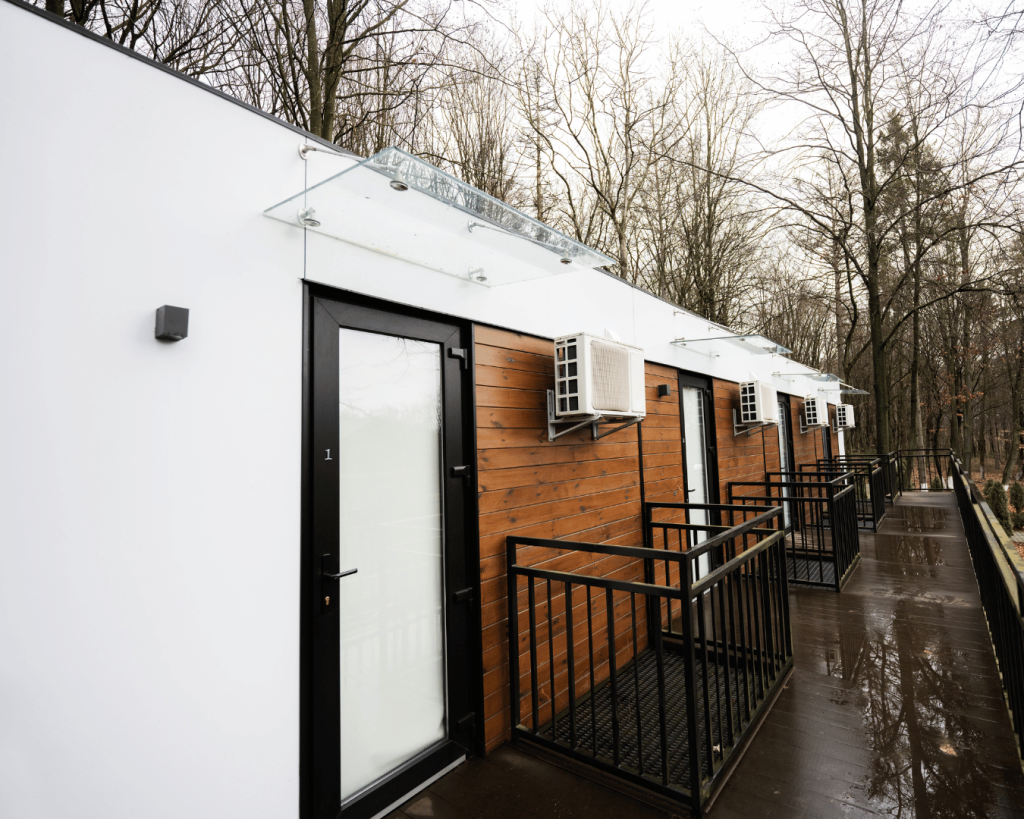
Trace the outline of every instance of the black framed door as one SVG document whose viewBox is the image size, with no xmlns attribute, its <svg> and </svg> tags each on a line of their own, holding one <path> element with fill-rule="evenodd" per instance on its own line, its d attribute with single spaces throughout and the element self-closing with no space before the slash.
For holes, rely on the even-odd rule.
<svg viewBox="0 0 1024 819">
<path fill-rule="evenodd" d="M 784 394 L 778 394 L 778 405 L 780 421 L 778 428 L 778 441 L 780 457 L 780 472 L 796 471 L 792 432 L 791 397 Z M 787 532 L 792 530 L 795 518 L 793 504 L 783 502 L 784 527 Z M 790 492 L 788 488 L 782 486 L 781 493 L 784 498 L 789 496 Z M 791 480 L 784 477 L 784 481 Z"/>
<path fill-rule="evenodd" d="M 303 674 L 301 786 L 303 819 L 364 819 L 388 808 L 474 749 L 476 693 L 471 672 L 479 638 L 475 549 L 466 548 L 475 531 L 470 369 L 472 327 L 311 286 L 307 291 L 308 521 L 303 539 Z"/>
<path fill-rule="evenodd" d="M 831 435 L 831 425 L 830 408 L 826 403 L 826 413 L 828 425 L 821 428 L 822 444 L 822 457 L 831 461 L 833 457 L 833 453 Z"/>
<path fill-rule="evenodd" d="M 717 461 L 717 443 L 714 416 L 712 384 L 709 378 L 679 372 L 678 379 L 684 481 L 687 495 L 686 502 L 697 504 L 717 504 L 719 496 Z M 694 510 L 688 522 L 696 524 L 720 524 L 719 516 Z M 702 577 L 709 569 L 706 557 L 699 557 L 697 571 Z M 707 538 L 698 536 L 693 546 Z"/>
</svg>

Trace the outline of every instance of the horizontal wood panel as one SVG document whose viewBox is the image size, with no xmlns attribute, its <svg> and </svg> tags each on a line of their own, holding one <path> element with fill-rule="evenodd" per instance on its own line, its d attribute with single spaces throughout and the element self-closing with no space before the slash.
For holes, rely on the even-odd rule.
<svg viewBox="0 0 1024 819">
<path fill-rule="evenodd" d="M 553 341 L 480 326 L 476 330 L 475 358 L 480 526 L 482 640 L 485 681 L 485 738 L 491 748 L 509 736 L 509 705 L 506 554 L 509 534 L 587 543 L 642 543 L 637 429 L 634 425 L 594 442 L 589 427 L 548 442 L 546 390 L 554 388 Z M 676 369 L 646 362 L 645 367 L 647 416 L 643 423 L 645 489 L 649 498 L 679 503 L 684 497 Z M 598 576 L 642 577 L 640 561 L 572 550 L 520 547 L 517 560 Z M 556 676 L 567 673 L 563 635 L 555 638 Z M 670 385 L 671 395 L 658 398 L 656 389 L 662 384 Z M 520 593 L 515 602 L 522 609 L 525 598 Z"/>
</svg>

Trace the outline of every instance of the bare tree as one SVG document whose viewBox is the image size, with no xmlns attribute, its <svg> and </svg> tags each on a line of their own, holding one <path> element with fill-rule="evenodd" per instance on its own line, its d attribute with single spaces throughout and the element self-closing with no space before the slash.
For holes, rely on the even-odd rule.
<svg viewBox="0 0 1024 819">
<path fill-rule="evenodd" d="M 649 285 L 663 295 L 719 324 L 729 325 L 739 318 L 741 305 L 756 283 L 770 217 L 758 206 L 747 187 L 735 181 L 737 176 L 752 177 L 754 173 L 748 134 L 759 107 L 735 66 L 705 48 L 687 54 L 678 61 L 683 65 L 678 101 L 656 132 L 653 149 L 657 157 L 640 196 L 647 222 L 638 236 L 650 235 L 652 240 L 653 281 Z"/>
<path fill-rule="evenodd" d="M 633 283 L 639 279 L 630 240 L 637 221 L 637 201 L 647 179 L 657 124 L 664 121 L 660 114 L 672 106 L 679 86 L 678 67 L 671 57 L 660 63 L 656 60 L 654 34 L 643 3 L 633 5 L 619 14 L 597 2 L 587 7 L 574 1 L 567 10 L 549 7 L 545 13 L 546 29 L 533 51 L 539 87 L 538 96 L 549 100 L 555 121 L 553 130 L 542 127 L 538 116 L 523 112 L 550 160 L 550 172 L 557 181 L 563 219 L 578 239 L 595 243 L 617 260 L 617 273 Z"/>
<path fill-rule="evenodd" d="M 257 0 L 98 0 L 44 0 L 46 10 L 129 49 L 139 52 L 184 74 L 195 77 L 209 77 L 229 64 L 234 57 Z"/>
<path fill-rule="evenodd" d="M 1008 88 L 991 82 L 1000 58 L 981 39 L 963 40 L 949 35 L 946 4 L 940 2 L 914 15 L 898 0 L 800 0 L 782 11 L 765 8 L 771 19 L 771 40 L 791 46 L 794 60 L 788 69 L 775 74 L 749 72 L 748 76 L 770 99 L 807 115 L 777 157 L 788 156 L 784 179 L 772 189 L 758 187 L 786 208 L 798 214 L 838 245 L 864 290 L 879 450 L 890 450 L 890 379 L 887 347 L 914 311 L 907 311 L 887 324 L 887 309 L 895 305 L 884 279 L 885 249 L 902 217 L 887 217 L 882 204 L 887 191 L 900 183 L 902 167 L 926 140 L 948 164 L 969 169 L 966 174 L 949 174 L 945 185 L 931 193 L 930 199 L 940 199 L 993 180 L 1017 176 L 1022 165 L 1018 156 L 1007 153 L 1009 113 L 1001 107 L 1020 84 Z M 927 92 L 918 98 L 919 133 L 904 145 L 887 170 L 881 162 L 883 136 L 905 101 L 908 88 Z M 845 224 L 836 219 L 846 208 L 820 207 L 826 192 L 814 179 L 813 163 L 829 162 L 844 191 L 850 191 L 855 207 Z M 960 124 L 978 109 L 1003 116 L 1002 126 L 986 128 L 976 139 L 958 140 Z M 979 285 L 975 280 L 961 280 L 948 287 L 943 297 Z"/>
</svg>

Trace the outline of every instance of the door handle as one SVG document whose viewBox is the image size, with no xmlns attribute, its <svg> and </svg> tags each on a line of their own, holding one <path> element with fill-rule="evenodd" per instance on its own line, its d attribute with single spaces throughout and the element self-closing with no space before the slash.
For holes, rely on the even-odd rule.
<svg viewBox="0 0 1024 819">
<path fill-rule="evenodd" d="M 337 573 L 322 572 L 323 578 L 331 580 L 337 580 L 354 574 L 358 572 L 357 567 L 352 569 Z"/>
</svg>

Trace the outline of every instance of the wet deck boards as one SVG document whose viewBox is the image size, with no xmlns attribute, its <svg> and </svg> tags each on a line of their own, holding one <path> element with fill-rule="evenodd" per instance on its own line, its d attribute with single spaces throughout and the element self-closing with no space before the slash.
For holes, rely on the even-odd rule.
<svg viewBox="0 0 1024 819">
<path fill-rule="evenodd" d="M 791 586 L 795 671 L 709 812 L 709 819 L 831 819 L 835 817 L 987 817 L 1024 817 L 1024 777 L 1010 725 L 967 548 L 952 493 L 908 494 L 889 510 L 877 536 L 861 531 L 862 562 L 843 592 Z M 419 816 L 450 817 L 663 817 L 671 815 L 506 746 L 485 758 L 471 761 L 392 813 L 390 819 Z"/>
<path fill-rule="evenodd" d="M 745 817 L 863 817 L 879 815 L 909 817 L 1024 817 L 1024 782 L 964 536 L 952 493 L 907 493 L 887 514 L 877 535 L 861 532 L 862 563 L 842 593 L 800 587 L 791 588 L 795 672 L 709 813 L 710 819 Z"/>
</svg>

